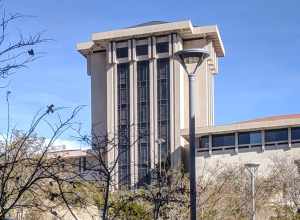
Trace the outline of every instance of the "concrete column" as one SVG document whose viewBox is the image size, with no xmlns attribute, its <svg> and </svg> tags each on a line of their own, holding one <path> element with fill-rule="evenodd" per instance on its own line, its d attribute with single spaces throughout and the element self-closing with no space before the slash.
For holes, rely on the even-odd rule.
<svg viewBox="0 0 300 220">
<path fill-rule="evenodd" d="M 208 120 L 207 125 L 210 126 L 211 126 L 211 119 L 212 121 L 211 114 L 211 72 L 210 68 L 207 68 L 207 72 L 205 73 L 207 77 L 206 81 L 207 91 L 207 115 L 208 113 L 207 118 Z"/>
<path fill-rule="evenodd" d="M 169 90 L 170 94 L 169 100 L 170 106 L 169 116 L 170 124 L 169 132 L 170 138 L 170 152 L 172 156 L 174 156 L 175 147 L 174 146 L 174 132 L 175 134 L 174 123 L 175 119 L 174 114 L 175 116 L 174 101 L 175 97 L 174 96 L 174 89 L 175 91 L 174 84 L 174 80 L 175 76 L 173 62 L 175 61 L 170 57 L 169 65 L 170 67 L 170 76 L 169 74 L 170 79 L 169 84 L 170 82 L 170 86 Z M 169 55 L 171 56 L 172 50 L 173 45 L 172 44 L 172 35 L 169 35 Z M 171 156 L 171 161 L 173 167 L 174 165 L 174 159 L 176 158 L 172 157 Z"/>
<path fill-rule="evenodd" d="M 131 61 L 132 61 L 133 56 L 132 55 L 132 40 L 130 40 L 132 39 L 128 40 L 128 60 Z"/>
<path fill-rule="evenodd" d="M 113 134 L 115 142 L 114 145 L 117 146 L 118 138 L 118 112 L 117 108 L 118 104 L 118 89 L 117 64 L 113 64 L 113 96 L 112 98 L 113 102 L 113 106 L 112 111 L 114 115 L 113 118 Z M 115 153 L 114 160 L 116 160 L 118 154 L 118 150 L 116 146 L 114 150 Z M 115 175 L 115 180 L 117 184 L 118 181 L 118 175 Z M 118 173 L 118 165 L 117 163 L 115 170 L 116 168 L 116 173 Z"/>
<path fill-rule="evenodd" d="M 212 116 L 212 120 L 211 124 L 213 127 L 215 122 L 213 121 L 215 120 L 214 113 L 214 92 L 215 88 L 214 83 L 214 79 L 215 75 L 212 75 L 212 80 L 211 78 L 212 83 L 211 81 L 212 96 L 212 114 L 211 112 Z"/>
<path fill-rule="evenodd" d="M 209 140 L 209 154 L 211 157 L 212 153 L 212 135 L 210 135 L 208 136 Z"/>
<path fill-rule="evenodd" d="M 136 61 L 136 41 L 134 38 L 132 41 L 132 60 L 135 61 Z"/>
<path fill-rule="evenodd" d="M 114 106 L 114 66 L 110 64 L 107 64 L 107 132 L 108 138 L 109 140 L 113 140 L 115 134 L 114 131 L 114 110 L 113 112 Z M 112 151 L 108 153 L 108 161 L 113 161 L 115 157 L 115 152 L 113 151 L 112 153 Z M 109 148 L 113 147 L 110 144 Z"/>
<path fill-rule="evenodd" d="M 116 49 L 116 42 L 112 42 L 112 63 L 116 64 L 115 63 L 117 62 Z"/>
<path fill-rule="evenodd" d="M 133 117 L 132 122 L 133 128 L 133 132 L 132 136 L 134 136 L 134 138 L 132 144 L 132 156 L 133 170 L 131 180 L 132 178 L 132 185 L 136 184 L 138 180 L 138 140 L 137 113 L 137 72 L 136 51 L 136 40 L 132 38 L 132 49 L 131 53 L 132 59 L 132 69 L 130 73 L 132 78 L 132 84 L 130 85 L 133 91 L 132 97 L 131 98 L 132 102 L 131 106 Z"/>
<path fill-rule="evenodd" d="M 137 62 L 134 62 L 133 69 L 133 74 L 134 96 L 133 94 L 134 102 L 134 116 L 135 114 L 134 123 L 135 123 L 134 126 L 135 142 L 134 147 L 134 158 L 135 162 L 134 165 L 135 169 L 134 172 L 135 180 L 135 184 L 138 180 L 138 143 L 137 141 L 138 137 L 137 116 Z"/>
<path fill-rule="evenodd" d="M 239 133 L 235 132 L 235 153 L 238 154 L 238 134 Z"/>
<path fill-rule="evenodd" d="M 157 113 L 157 68 L 156 49 L 156 37 L 152 37 L 152 61 L 151 59 L 152 67 L 152 71 L 150 75 L 152 75 L 153 90 L 151 92 L 152 98 L 151 96 L 150 103 L 152 100 L 153 108 L 153 119 L 151 120 L 153 127 L 153 141 L 154 141 L 152 146 L 153 148 L 153 166 L 154 168 L 156 164 L 158 164 L 159 157 L 158 152 L 158 147 L 159 147 L 157 142 L 158 136 L 158 132 Z"/>
<path fill-rule="evenodd" d="M 157 75 L 157 60 L 155 59 L 152 61 L 153 65 L 153 92 L 152 100 L 153 106 L 153 121 L 152 119 L 153 124 L 153 128 L 154 132 L 153 133 L 154 143 L 153 147 L 154 151 L 154 163 L 157 164 L 158 162 L 159 155 L 158 154 L 158 147 L 159 147 L 157 143 L 158 136 L 158 132 L 157 113 Z"/>
<path fill-rule="evenodd" d="M 135 66 L 135 62 L 131 62 L 129 67 L 129 71 L 130 93 L 129 91 L 130 97 L 130 166 L 131 182 L 131 186 L 133 187 L 137 180 L 137 171 L 136 173 L 137 168 L 137 164 L 135 152 L 136 152 L 137 139 L 136 130 L 137 125 L 136 118 L 136 72 L 134 66 Z"/>
<path fill-rule="evenodd" d="M 174 118 L 173 116 L 174 124 L 174 152 L 175 150 L 174 157 L 175 161 L 175 166 L 180 166 L 182 163 L 181 158 L 183 157 L 181 156 L 182 152 L 180 150 L 180 122 L 181 118 L 180 117 L 180 94 L 181 90 L 180 85 L 180 66 L 179 62 L 178 62 L 173 59 L 172 58 L 173 72 L 174 73 L 170 73 L 174 75 L 173 80 L 173 84 L 174 108 Z M 177 35 L 176 34 L 172 34 L 172 54 L 177 51 L 178 45 L 177 39 Z"/>
<path fill-rule="evenodd" d="M 261 139 L 262 137 L 262 152 L 266 151 L 265 150 L 265 132 L 263 129 L 261 132 L 261 137 L 262 135 Z"/>
<path fill-rule="evenodd" d="M 152 37 L 152 58 L 155 58 L 153 59 L 157 58 L 156 55 L 156 37 Z"/>
<path fill-rule="evenodd" d="M 288 130 L 288 148 L 291 148 L 292 142 L 291 131 L 291 127 L 289 127 Z"/>
<path fill-rule="evenodd" d="M 155 154 L 156 150 L 155 145 L 156 147 L 155 134 L 156 131 L 155 126 L 155 113 L 154 108 L 155 108 L 154 89 L 154 83 L 155 85 L 154 76 L 154 60 L 152 59 L 150 60 L 149 61 L 149 86 L 150 104 L 150 151 L 151 169 L 154 169 L 155 167 L 156 160 L 155 159 Z"/>
<path fill-rule="evenodd" d="M 149 60 L 152 59 L 152 40 L 150 36 L 148 39 L 148 58 Z"/>
<path fill-rule="evenodd" d="M 172 34 L 171 33 L 168 37 L 169 43 L 169 56 L 171 57 L 173 54 L 173 43 L 171 42 L 173 42 L 172 38 Z"/>
<path fill-rule="evenodd" d="M 107 48 L 107 63 L 110 64 L 112 63 L 112 42 L 109 42 Z"/>
</svg>

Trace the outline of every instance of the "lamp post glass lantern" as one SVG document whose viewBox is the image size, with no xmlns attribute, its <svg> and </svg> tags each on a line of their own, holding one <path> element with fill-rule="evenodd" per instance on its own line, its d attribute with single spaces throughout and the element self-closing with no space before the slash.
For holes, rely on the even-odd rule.
<svg viewBox="0 0 300 220">
<path fill-rule="evenodd" d="M 175 59 L 181 64 L 189 76 L 190 75 L 194 75 L 196 72 L 198 68 L 207 57 L 209 57 L 209 53 L 207 50 L 200 48 L 194 48 L 190 49 L 187 49 L 179 51 L 174 54 Z"/>
<path fill-rule="evenodd" d="M 190 170 L 190 220 L 196 220 L 196 194 L 195 159 L 195 106 L 194 108 L 195 100 L 195 81 L 197 69 L 198 69 L 206 58 L 210 56 L 207 50 L 199 48 L 194 48 L 192 49 L 187 49 L 179 51 L 174 54 L 174 58 L 182 65 L 188 75 L 189 79 L 189 137 L 190 153 L 189 151 L 190 156 L 189 160 L 190 162 L 189 166 Z"/>
</svg>

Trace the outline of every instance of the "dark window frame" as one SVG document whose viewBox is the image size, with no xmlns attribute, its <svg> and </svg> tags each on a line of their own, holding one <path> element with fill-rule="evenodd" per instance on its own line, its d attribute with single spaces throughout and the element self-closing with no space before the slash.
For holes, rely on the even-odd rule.
<svg viewBox="0 0 300 220">
<path fill-rule="evenodd" d="M 165 142 L 163 143 L 158 146 L 161 150 L 157 152 L 161 153 L 160 157 L 162 161 L 160 162 L 166 162 L 167 159 L 169 159 L 170 153 L 170 59 L 168 58 L 160 58 L 162 59 L 157 59 L 157 111 L 158 133 L 158 139 L 164 139 Z M 162 97 L 160 91 L 161 87 L 165 88 L 166 92 L 166 96 Z M 167 111 L 162 114 L 160 111 L 161 111 L 161 105 L 166 105 Z M 165 77 L 160 77 L 163 76 Z"/>
<path fill-rule="evenodd" d="M 136 56 L 144 56 L 148 55 L 148 44 L 145 44 L 141 45 L 136 45 Z"/>
<path fill-rule="evenodd" d="M 228 133 L 226 134 L 220 134 L 212 135 L 212 148 L 219 148 L 224 147 L 235 146 L 235 134 L 233 133 Z M 227 143 L 230 142 L 232 143 Z"/>
<path fill-rule="evenodd" d="M 116 56 L 118 59 L 121 58 L 128 58 L 128 53 L 129 55 L 128 51 L 128 47 L 118 47 L 120 48 L 116 48 Z"/>
<path fill-rule="evenodd" d="M 265 130 L 265 143 L 278 142 L 288 141 L 288 128 L 282 128 L 280 129 L 275 129 Z"/>
<path fill-rule="evenodd" d="M 260 130 L 258 131 L 254 131 L 242 132 L 238 132 L 238 145 L 257 145 L 262 144 L 262 135 Z M 260 140 L 256 142 L 252 142 L 251 135 L 254 135 L 259 134 L 260 138 Z M 247 141 L 243 140 L 242 139 L 242 138 L 246 138 L 248 139 Z M 249 136 L 246 136 L 247 135 Z M 243 136 L 245 137 L 242 137 Z"/>
<path fill-rule="evenodd" d="M 291 137 L 292 141 L 295 140 L 300 140 L 300 127 L 292 127 L 291 130 Z"/>
<path fill-rule="evenodd" d="M 156 45 L 156 53 L 169 53 L 169 42 L 167 41 L 165 42 L 157 42 Z"/>
<path fill-rule="evenodd" d="M 210 148 L 209 147 L 209 136 L 207 135 L 203 136 L 202 135 L 199 139 L 199 147 L 197 147 L 201 150 Z"/>
</svg>

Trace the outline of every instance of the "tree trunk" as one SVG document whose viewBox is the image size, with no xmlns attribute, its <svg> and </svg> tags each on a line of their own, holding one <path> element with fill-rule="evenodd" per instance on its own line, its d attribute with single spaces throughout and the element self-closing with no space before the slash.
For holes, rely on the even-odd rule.
<svg viewBox="0 0 300 220">
<path fill-rule="evenodd" d="M 154 220 L 158 220 L 159 216 L 160 205 L 156 204 L 155 203 L 154 211 L 153 216 L 154 214 L 153 218 L 154 216 Z"/>
<path fill-rule="evenodd" d="M 108 206 L 109 194 L 110 178 L 108 178 L 106 182 L 106 185 L 104 199 L 104 203 L 102 216 L 102 220 L 107 220 L 108 210 Z"/>
</svg>

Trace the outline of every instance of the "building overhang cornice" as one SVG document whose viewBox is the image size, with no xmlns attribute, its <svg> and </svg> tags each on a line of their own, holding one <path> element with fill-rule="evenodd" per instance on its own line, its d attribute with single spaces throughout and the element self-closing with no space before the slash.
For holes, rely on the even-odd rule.
<svg viewBox="0 0 300 220">
<path fill-rule="evenodd" d="M 183 32 L 182 37 L 184 39 L 191 39 L 199 37 L 200 38 L 205 38 L 212 41 L 217 55 L 219 57 L 224 57 L 225 55 L 225 49 L 221 37 L 218 26 L 216 25 L 210 25 L 212 26 L 208 26 L 194 27 L 192 33 L 190 34 L 186 33 L 185 35 Z"/>
<path fill-rule="evenodd" d="M 79 51 L 82 55 L 86 56 L 90 52 L 92 51 L 94 45 L 95 45 L 93 41 L 89 41 L 87 42 L 82 42 L 77 44 L 76 47 L 77 51 Z"/>
<path fill-rule="evenodd" d="M 205 135 L 216 134 L 232 133 L 237 132 L 244 132 L 257 130 L 261 130 L 276 129 L 288 127 L 296 127 L 300 126 L 300 117 L 298 118 L 291 118 L 275 120 L 265 121 L 264 120 L 260 121 L 253 121 L 236 123 L 232 124 L 215 126 L 201 127 L 197 127 L 195 130 L 196 137 L 200 137 Z M 181 136 L 188 140 L 189 138 L 189 129 L 182 129 L 181 132 Z"/>
<path fill-rule="evenodd" d="M 130 38 L 141 37 L 149 35 L 160 35 L 164 33 L 170 33 L 179 31 L 185 31 L 189 32 L 192 31 L 193 27 L 190 20 L 185 21 L 173 22 L 161 24 L 157 24 L 139 27 L 137 27 L 122 29 L 105 32 L 93 33 L 92 36 L 92 41 L 97 42 L 97 41 L 114 40 L 124 40 Z"/>
<path fill-rule="evenodd" d="M 194 27 L 189 19 L 188 20 L 173 22 L 166 23 L 149 25 L 145 26 L 133 27 L 115 30 L 104 32 L 93 33 L 91 37 L 91 41 L 80 43 L 77 44 L 77 49 L 81 54 L 85 56 L 90 53 L 96 50 L 105 50 L 107 42 L 114 41 L 120 41 L 129 39 L 134 38 L 139 38 L 151 36 L 156 36 L 165 35 L 173 33 L 177 33 L 181 36 L 183 40 L 187 39 L 200 38 L 204 38 L 212 41 L 215 48 L 216 53 L 218 57 L 222 57 L 225 55 L 225 51 L 218 27 L 216 25 L 210 26 Z"/>
</svg>

